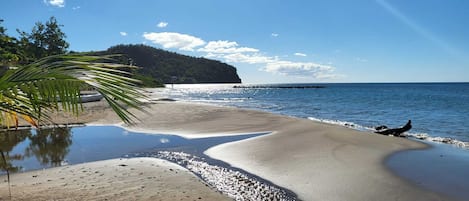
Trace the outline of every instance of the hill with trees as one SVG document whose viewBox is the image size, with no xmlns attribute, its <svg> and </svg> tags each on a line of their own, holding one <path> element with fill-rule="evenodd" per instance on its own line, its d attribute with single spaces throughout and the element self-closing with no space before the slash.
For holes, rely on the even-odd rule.
<svg viewBox="0 0 469 201">
<path fill-rule="evenodd" d="M 235 67 L 219 61 L 182 55 L 144 45 L 118 45 L 108 48 L 106 51 L 78 53 L 79 54 L 96 55 L 101 55 L 117 54 L 122 55 L 117 58 L 117 63 L 138 66 L 133 73 L 133 77 L 142 81 L 144 86 L 149 87 L 154 87 L 163 86 L 163 83 L 182 83 L 186 84 L 199 83 L 240 83 L 241 80 L 237 74 Z M 0 76 L 4 74 L 8 68 L 14 66 L 19 67 L 30 64 L 48 56 L 76 53 L 78 52 L 68 52 L 69 43 L 65 40 L 67 35 L 60 29 L 64 26 L 58 23 L 55 17 L 51 17 L 46 23 L 37 22 L 30 32 L 23 31 L 16 29 L 20 37 L 17 38 L 7 35 L 6 30 L 2 25 L 3 20 L 0 18 Z"/>
<path fill-rule="evenodd" d="M 219 61 L 203 58 L 198 58 L 179 54 L 144 45 L 116 45 L 99 54 L 121 54 L 124 56 L 123 61 L 127 60 L 127 64 L 131 64 L 140 67 L 137 71 L 138 76 L 156 79 L 156 81 L 163 83 L 181 83 L 185 84 L 200 83 L 240 83 L 241 81 L 238 75 L 235 67 Z"/>
</svg>

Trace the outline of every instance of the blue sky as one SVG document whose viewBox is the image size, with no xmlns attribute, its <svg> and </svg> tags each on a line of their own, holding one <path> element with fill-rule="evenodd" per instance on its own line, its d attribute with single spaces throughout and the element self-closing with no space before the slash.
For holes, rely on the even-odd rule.
<svg viewBox="0 0 469 201">
<path fill-rule="evenodd" d="M 1 0 L 0 15 L 9 34 L 16 36 L 15 29 L 30 31 L 36 21 L 46 22 L 50 16 L 55 16 L 66 34 L 71 50 L 78 51 L 103 50 L 117 44 L 144 44 L 188 55 L 217 59 L 235 66 L 244 83 L 337 82 L 402 82 L 469 81 L 469 0 L 354 0 L 294 0 L 290 1 L 270 0 L 245 0 L 231 1 L 209 0 L 139 0 Z"/>
</svg>

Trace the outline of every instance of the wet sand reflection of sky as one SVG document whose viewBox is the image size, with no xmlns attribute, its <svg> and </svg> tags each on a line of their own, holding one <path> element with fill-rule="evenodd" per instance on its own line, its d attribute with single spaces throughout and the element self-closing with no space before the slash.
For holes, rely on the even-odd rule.
<svg viewBox="0 0 469 201">
<path fill-rule="evenodd" d="M 70 164 L 74 164 L 122 157 L 139 153 L 164 150 L 171 151 L 180 151 L 203 157 L 203 152 L 209 148 L 221 144 L 241 140 L 262 135 L 267 133 L 248 134 L 244 135 L 213 137 L 193 139 L 189 139 L 174 135 L 152 134 L 147 134 L 131 132 L 118 127 L 110 126 L 88 126 L 84 127 L 62 128 L 0 132 L 0 151 L 5 158 L 0 159 L 1 174 L 4 174 L 6 169 L 13 173 Z"/>
</svg>

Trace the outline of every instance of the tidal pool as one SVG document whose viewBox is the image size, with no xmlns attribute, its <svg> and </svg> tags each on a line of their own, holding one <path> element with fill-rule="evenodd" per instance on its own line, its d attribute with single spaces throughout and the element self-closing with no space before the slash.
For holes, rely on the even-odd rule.
<svg viewBox="0 0 469 201">
<path fill-rule="evenodd" d="M 128 131 L 119 127 L 111 126 L 84 126 L 80 127 L 52 128 L 38 130 L 34 129 L 0 132 L 0 153 L 1 151 L 0 165 L 3 175 L 7 169 L 12 173 L 52 167 L 70 164 L 74 164 L 109 159 L 122 157 L 150 151 L 161 150 L 181 151 L 190 153 L 198 156 L 202 156 L 204 151 L 210 147 L 227 142 L 236 141 L 265 134 L 266 133 L 233 136 L 213 137 L 209 138 L 189 139 L 174 135 L 152 134 L 147 134 Z"/>
<path fill-rule="evenodd" d="M 263 135 L 268 133 L 260 133 L 244 135 L 211 137 L 194 139 L 187 139 L 176 135 L 148 134 L 132 132 L 114 126 L 85 126 L 77 127 L 23 130 L 0 132 L 0 151 L 1 155 L 0 162 L 1 174 L 12 173 L 72 164 L 88 162 L 123 157 L 153 157 L 165 159 L 181 165 L 198 176 L 209 185 L 226 195 L 236 200 L 297 200 L 297 196 L 292 192 L 238 168 L 231 167 L 228 163 L 207 157 L 203 152 L 209 148 L 217 145 Z"/>
<path fill-rule="evenodd" d="M 397 175 L 406 179 L 416 185 L 434 191 L 459 199 L 466 200 L 469 198 L 469 159 L 467 149 L 462 149 L 444 144 L 438 143 L 429 143 L 432 147 L 427 149 L 419 150 L 411 150 L 399 152 L 392 155 L 386 160 L 386 165 Z"/>
</svg>

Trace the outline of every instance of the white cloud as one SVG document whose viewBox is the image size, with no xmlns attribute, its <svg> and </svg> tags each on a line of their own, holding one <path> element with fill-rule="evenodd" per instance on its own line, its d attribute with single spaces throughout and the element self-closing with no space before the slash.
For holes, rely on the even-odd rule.
<svg viewBox="0 0 469 201">
<path fill-rule="evenodd" d="M 157 25 L 157 27 L 162 28 L 167 27 L 168 23 L 166 22 L 159 22 Z"/>
<path fill-rule="evenodd" d="M 356 56 L 355 61 L 360 62 L 368 62 L 368 60 L 363 58 L 357 57 Z"/>
<path fill-rule="evenodd" d="M 297 53 L 299 52 L 293 54 L 296 56 L 306 57 L 307 55 L 303 53 Z"/>
<path fill-rule="evenodd" d="M 235 54 L 230 54 L 220 55 L 214 54 L 208 55 L 219 59 L 223 59 L 227 62 L 239 63 L 258 64 L 265 66 L 259 70 L 266 72 L 288 76 L 307 78 L 326 79 L 331 79 L 339 77 L 334 72 L 334 67 L 327 65 L 319 64 L 312 62 L 298 62 L 283 60 L 276 57 L 271 57 L 262 55 L 258 53 L 253 54 L 233 53 Z"/>
<path fill-rule="evenodd" d="M 45 4 L 54 6 L 59 7 L 65 7 L 65 0 L 44 0 L 44 2 Z"/>
<path fill-rule="evenodd" d="M 206 42 L 199 38 L 190 35 L 171 32 L 162 32 L 160 33 L 144 33 L 143 36 L 146 39 L 156 44 L 161 45 L 165 48 L 175 48 L 180 50 L 189 51 L 194 51 L 194 48 L 204 45 Z"/>
<path fill-rule="evenodd" d="M 273 62 L 277 60 L 277 58 L 265 56 L 258 54 L 249 54 L 237 53 L 233 53 L 235 54 L 230 54 L 224 55 L 218 58 L 222 58 L 224 59 L 228 62 L 240 63 L 259 64 L 263 64 Z"/>
<path fill-rule="evenodd" d="M 271 36 L 274 37 L 278 37 L 280 35 L 277 33 L 271 33 Z"/>
<path fill-rule="evenodd" d="M 311 77 L 321 79 L 327 76 L 332 75 L 334 68 L 330 66 L 318 64 L 311 62 L 297 62 L 277 60 L 278 61 L 267 63 L 265 67 L 260 70 L 264 70 L 262 71 L 278 74 L 289 76 L 302 77 Z"/>
<path fill-rule="evenodd" d="M 312 79 L 310 78 L 323 80 L 332 79 L 340 77 L 339 75 L 334 74 L 334 67 L 330 65 L 319 64 L 312 62 L 299 62 L 286 60 L 286 58 L 281 58 L 277 56 L 267 56 L 261 53 L 259 49 L 248 47 L 240 47 L 238 43 L 234 41 L 221 40 L 215 41 L 210 41 L 207 43 L 203 40 L 197 37 L 185 34 L 170 32 L 163 32 L 159 33 L 144 33 L 142 37 L 156 44 L 161 45 L 165 48 L 174 48 L 186 51 L 193 51 L 195 50 L 206 53 L 205 57 L 217 59 L 232 63 L 237 63 L 254 64 L 261 67 L 259 70 L 266 72 L 287 76 L 291 76 Z M 307 56 L 303 53 L 294 53 L 298 56 Z"/>
<path fill-rule="evenodd" d="M 333 73 L 334 67 L 327 65 L 319 64 L 312 62 L 298 62 L 285 60 L 278 57 L 266 56 L 262 54 L 258 50 L 254 52 L 217 51 L 208 52 L 207 57 L 212 58 L 221 59 L 227 62 L 236 63 L 258 64 L 264 66 L 259 69 L 262 71 L 280 75 L 297 77 L 306 78 L 312 78 L 324 80 L 337 78 L 338 76 Z M 225 41 L 222 43 L 212 44 L 212 46 L 217 47 L 229 47 L 227 49 L 234 47 L 238 43 Z"/>
<path fill-rule="evenodd" d="M 72 10 L 76 10 L 82 8 L 79 6 L 74 6 L 76 7 L 72 7 Z"/>
<path fill-rule="evenodd" d="M 228 41 L 224 41 L 218 40 L 220 41 L 211 41 L 204 47 L 197 50 L 197 51 L 210 53 L 215 54 L 231 54 L 235 53 L 252 52 L 258 52 L 259 50 L 254 48 L 244 47 L 238 47 L 238 46 L 237 42 Z"/>
<path fill-rule="evenodd" d="M 125 32 L 120 32 L 120 35 L 123 36 L 127 36 L 127 33 Z"/>
</svg>

